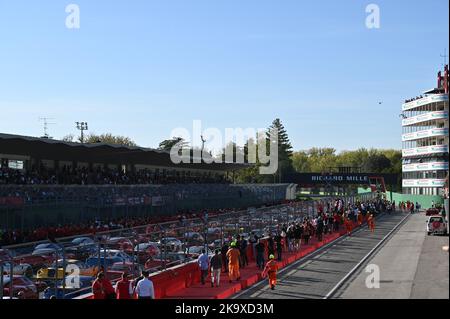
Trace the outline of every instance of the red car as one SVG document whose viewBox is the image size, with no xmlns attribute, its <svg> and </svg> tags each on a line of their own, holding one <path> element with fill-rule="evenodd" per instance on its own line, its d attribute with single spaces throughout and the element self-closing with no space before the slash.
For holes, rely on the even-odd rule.
<svg viewBox="0 0 450 319">
<path fill-rule="evenodd" d="M 45 267 L 50 265 L 55 262 L 55 257 L 50 256 L 36 255 L 26 255 L 24 256 L 18 256 L 13 259 L 14 263 L 19 264 L 27 264 L 32 265 L 33 269 L 37 269 Z"/>
<path fill-rule="evenodd" d="M 133 251 L 134 246 L 132 242 L 128 239 L 123 237 L 112 237 L 107 240 L 107 245 L 109 249 L 116 249 L 121 250 L 128 253 Z"/>
<path fill-rule="evenodd" d="M 439 215 L 440 211 L 439 209 L 433 208 L 429 208 L 431 209 L 427 209 L 426 212 L 426 216 L 428 216 Z"/>
<path fill-rule="evenodd" d="M 12 288 L 12 292 L 13 296 L 22 299 L 38 299 L 38 290 L 35 284 L 29 279 L 23 276 L 13 276 Z M 10 296 L 10 276 L 5 275 L 3 278 L 3 296 Z"/>
</svg>

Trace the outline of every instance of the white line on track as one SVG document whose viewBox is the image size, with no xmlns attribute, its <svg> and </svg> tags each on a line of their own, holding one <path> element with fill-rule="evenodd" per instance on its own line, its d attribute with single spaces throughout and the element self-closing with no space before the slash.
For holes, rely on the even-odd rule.
<svg viewBox="0 0 450 319">
<path fill-rule="evenodd" d="M 327 249 L 333 247 L 337 246 L 338 242 L 342 242 L 349 239 L 348 235 L 344 237 L 339 237 L 327 244 L 321 247 L 310 254 L 305 256 L 291 264 L 287 266 L 278 272 L 279 277 L 280 276 L 292 268 L 296 267 L 300 265 L 304 266 L 310 263 L 315 259 L 318 254 Z M 363 263 L 365 258 L 367 259 L 373 251 L 377 248 L 402 224 L 404 220 L 409 217 L 409 213 L 381 240 L 369 254 L 365 256 L 361 262 L 359 262 L 357 266 L 359 266 Z M 266 282 L 265 280 L 261 280 L 255 284 L 250 287 L 239 292 L 229 299 L 236 299 L 245 294 L 251 289 L 257 288 Z M 357 270 L 356 265 L 330 292 L 323 298 L 328 300 L 327 296 L 331 296 L 339 287 L 349 276 L 350 278 L 351 273 Z M 251 295 L 250 297 L 253 298 L 268 290 L 268 287 L 263 287 L 265 288 L 260 289 Z M 359 233 L 367 229 L 363 226 L 352 232 L 352 235 Z M 295 272 L 296 268 L 292 271 Z M 280 280 L 281 283 L 284 280 Z M 307 259 L 307 261 L 303 260 Z M 289 275 L 290 273 L 286 274 Z"/>
<path fill-rule="evenodd" d="M 384 236 L 382 240 L 365 256 L 363 258 L 360 262 L 347 273 L 347 275 L 342 278 L 328 293 L 323 299 L 328 299 L 342 286 L 344 282 L 358 270 L 365 261 L 369 259 L 374 252 L 395 232 L 410 215 L 411 214 L 407 214 L 386 236 Z"/>
<path fill-rule="evenodd" d="M 337 245 L 336 241 L 343 241 L 347 239 L 346 237 L 338 237 L 338 238 L 314 251 L 291 264 L 287 266 L 278 272 L 279 277 L 280 276 L 289 270 L 300 265 L 306 265 L 312 262 L 315 257 L 316 257 L 318 253 L 322 252 L 324 250 Z M 246 293 L 251 289 L 256 288 L 267 282 L 266 280 L 262 280 L 248 288 L 243 290 L 235 295 L 230 298 L 232 299 L 236 299 Z M 259 290 L 251 295 L 252 298 L 269 289 L 266 287 Z M 353 232 L 352 234 L 356 234 L 366 229 L 362 227 Z M 306 262 L 303 260 L 308 259 Z M 281 283 L 284 280 L 280 280 Z"/>
</svg>

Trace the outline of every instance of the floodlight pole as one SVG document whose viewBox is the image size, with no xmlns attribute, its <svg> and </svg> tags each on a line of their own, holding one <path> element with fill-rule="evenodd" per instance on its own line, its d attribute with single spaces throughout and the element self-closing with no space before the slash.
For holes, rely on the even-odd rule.
<svg viewBox="0 0 450 319">
<path fill-rule="evenodd" d="M 76 122 L 76 127 L 81 133 L 80 137 L 80 141 L 83 145 L 84 141 L 84 131 L 88 130 L 88 123 L 86 122 Z"/>
</svg>

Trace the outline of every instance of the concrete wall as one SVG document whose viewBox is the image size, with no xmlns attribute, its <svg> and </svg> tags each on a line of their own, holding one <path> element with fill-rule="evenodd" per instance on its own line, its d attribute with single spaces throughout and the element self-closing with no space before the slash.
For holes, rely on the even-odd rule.
<svg viewBox="0 0 450 319">
<path fill-rule="evenodd" d="M 435 204 L 439 204 L 443 205 L 443 199 L 441 196 L 419 195 L 415 195 L 396 193 L 392 192 L 392 198 L 396 203 L 397 204 L 402 201 L 406 202 L 407 201 L 414 202 L 414 203 L 418 202 L 421 205 L 422 209 L 426 209 L 431 208 L 433 200 Z M 389 201 L 391 195 L 391 191 L 386 193 L 386 197 Z"/>
</svg>

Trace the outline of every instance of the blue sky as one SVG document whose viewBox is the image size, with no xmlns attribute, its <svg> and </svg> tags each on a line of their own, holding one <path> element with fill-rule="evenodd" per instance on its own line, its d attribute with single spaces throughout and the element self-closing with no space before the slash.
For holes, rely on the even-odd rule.
<svg viewBox="0 0 450 319">
<path fill-rule="evenodd" d="M 278 116 L 285 125 L 295 149 L 330 146 L 340 150 L 364 147 L 401 148 L 401 131 L 399 115 L 402 101 L 434 86 L 437 72 L 444 62 L 440 56 L 448 46 L 448 0 L 410 1 L 372 1 L 226 0 L 108 1 L 102 0 L 42 1 L 0 0 L 0 132 L 37 136 L 42 135 L 42 124 L 38 120 L 39 116 L 54 118 L 49 135 L 59 138 L 69 133 L 77 134 L 74 121 L 89 121 L 91 132 L 127 135 L 143 146 L 155 147 L 178 126 L 192 130 L 192 120 L 202 120 L 203 128 L 266 127 Z M 65 28 L 66 6 L 70 3 L 79 4 L 81 29 L 73 30 Z M 381 29 L 367 29 L 365 8 L 370 3 L 376 3 L 381 9 Z"/>
</svg>

